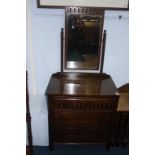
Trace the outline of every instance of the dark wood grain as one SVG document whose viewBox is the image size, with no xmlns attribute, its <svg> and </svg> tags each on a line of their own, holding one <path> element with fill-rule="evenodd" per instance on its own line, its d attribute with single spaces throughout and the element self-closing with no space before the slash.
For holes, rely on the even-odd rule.
<svg viewBox="0 0 155 155">
<path fill-rule="evenodd" d="M 47 95 L 58 96 L 81 96 L 88 97 L 86 96 L 92 97 L 96 96 L 100 97 L 105 96 L 116 96 L 117 89 L 113 81 L 109 75 L 103 74 L 82 73 L 81 73 L 57 73 L 52 76 L 49 82 L 46 92 Z"/>
<path fill-rule="evenodd" d="M 61 72 L 63 72 L 63 52 L 64 38 L 64 30 L 65 29 L 61 28 Z"/>
<path fill-rule="evenodd" d="M 106 30 L 104 30 L 102 44 L 102 48 L 101 61 L 100 73 L 104 72 L 103 71 L 104 58 L 105 52 L 106 38 Z"/>
<path fill-rule="evenodd" d="M 26 146 L 26 155 L 31 155 L 31 152 L 29 146 Z"/>
<path fill-rule="evenodd" d="M 109 75 L 103 74 L 79 73 L 57 73 L 52 75 L 48 85 L 46 92 L 48 98 L 49 130 L 49 145 L 52 150 L 55 143 L 99 143 L 110 144 L 110 140 L 109 136 L 111 135 L 112 130 L 111 130 L 113 122 L 113 116 L 117 109 L 118 102 L 119 96 L 116 92 L 117 90 L 115 85 L 113 81 Z"/>
</svg>

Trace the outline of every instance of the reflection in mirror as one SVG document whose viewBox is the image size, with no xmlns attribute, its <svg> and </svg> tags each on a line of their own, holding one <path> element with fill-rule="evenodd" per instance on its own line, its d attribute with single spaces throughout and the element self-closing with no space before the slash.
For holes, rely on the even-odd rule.
<svg viewBox="0 0 155 155">
<path fill-rule="evenodd" d="M 66 52 L 65 58 L 66 62 L 66 68 L 73 69 L 88 69 L 95 70 L 99 68 L 100 50 L 101 27 L 102 25 L 101 16 L 97 15 L 90 15 L 74 14 L 69 14 L 68 18 L 67 29 L 67 33 Z"/>
</svg>

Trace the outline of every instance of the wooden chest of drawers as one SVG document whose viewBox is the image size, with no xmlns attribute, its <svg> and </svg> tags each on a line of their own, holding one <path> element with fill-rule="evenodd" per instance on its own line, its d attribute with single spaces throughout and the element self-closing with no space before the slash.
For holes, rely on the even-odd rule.
<svg viewBox="0 0 155 155">
<path fill-rule="evenodd" d="M 117 90 L 112 80 L 109 75 L 103 74 L 94 74 L 86 73 L 88 74 L 66 73 L 57 73 L 52 76 L 48 85 L 46 92 L 48 98 L 49 130 L 49 145 L 52 150 L 54 143 L 103 143 L 108 144 L 110 141 L 111 129 L 113 122 L 114 113 L 116 112 L 119 96 L 116 92 Z"/>
</svg>

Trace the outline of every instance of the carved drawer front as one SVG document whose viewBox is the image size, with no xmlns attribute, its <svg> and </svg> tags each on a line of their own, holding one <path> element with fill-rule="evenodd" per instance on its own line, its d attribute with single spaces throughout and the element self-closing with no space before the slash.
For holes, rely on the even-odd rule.
<svg viewBox="0 0 155 155">
<path fill-rule="evenodd" d="M 54 135 L 53 139 L 55 143 L 102 143 L 107 142 L 107 138 L 109 134 L 113 113 L 116 109 L 117 107 L 117 103 L 114 98 L 90 99 L 85 99 L 83 98 L 82 100 L 75 98 L 65 99 L 67 98 L 59 98 L 54 100 L 50 100 L 49 105 L 49 111 L 52 115 L 50 116 L 54 118 L 52 120 L 53 128 L 53 135 Z"/>
<path fill-rule="evenodd" d="M 83 100 L 77 99 L 69 99 L 53 100 L 51 102 L 52 104 L 55 109 L 62 109 L 79 110 L 87 110 L 85 111 L 92 110 L 97 110 L 108 111 L 112 111 L 116 110 L 117 106 L 117 102 L 116 104 L 115 99 L 111 98 L 106 98 L 104 99 L 81 99 Z"/>
<path fill-rule="evenodd" d="M 90 127 L 90 129 L 84 128 L 86 129 L 75 128 L 77 129 L 69 128 L 65 128 L 61 129 L 61 128 L 57 130 L 56 129 L 54 136 L 54 141 L 60 143 L 91 143 L 91 142 L 95 143 L 99 143 L 106 142 L 107 140 L 107 134 L 108 136 L 107 130 L 106 130 L 102 128 L 91 129 Z"/>
<path fill-rule="evenodd" d="M 56 110 L 54 114 L 54 125 L 56 128 L 59 127 L 74 127 L 81 126 L 83 128 L 87 127 L 100 126 L 107 126 L 110 121 L 111 117 L 112 117 L 112 113 L 110 112 L 99 112 L 95 111 L 89 112 L 83 111 L 79 111 L 61 110 Z"/>
</svg>

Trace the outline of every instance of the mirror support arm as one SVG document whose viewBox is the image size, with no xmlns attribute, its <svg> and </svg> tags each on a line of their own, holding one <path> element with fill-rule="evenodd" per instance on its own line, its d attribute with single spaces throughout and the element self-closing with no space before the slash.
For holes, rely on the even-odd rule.
<svg viewBox="0 0 155 155">
<path fill-rule="evenodd" d="M 102 47 L 102 51 L 101 64 L 100 73 L 104 72 L 103 71 L 104 57 L 105 52 L 106 38 L 106 31 L 105 29 L 103 34 L 103 38 L 102 42 L 103 40 Z"/>
<path fill-rule="evenodd" d="M 63 47 L 64 43 L 63 45 L 64 41 L 64 30 L 65 29 L 61 28 L 61 72 L 63 72 Z"/>
</svg>

